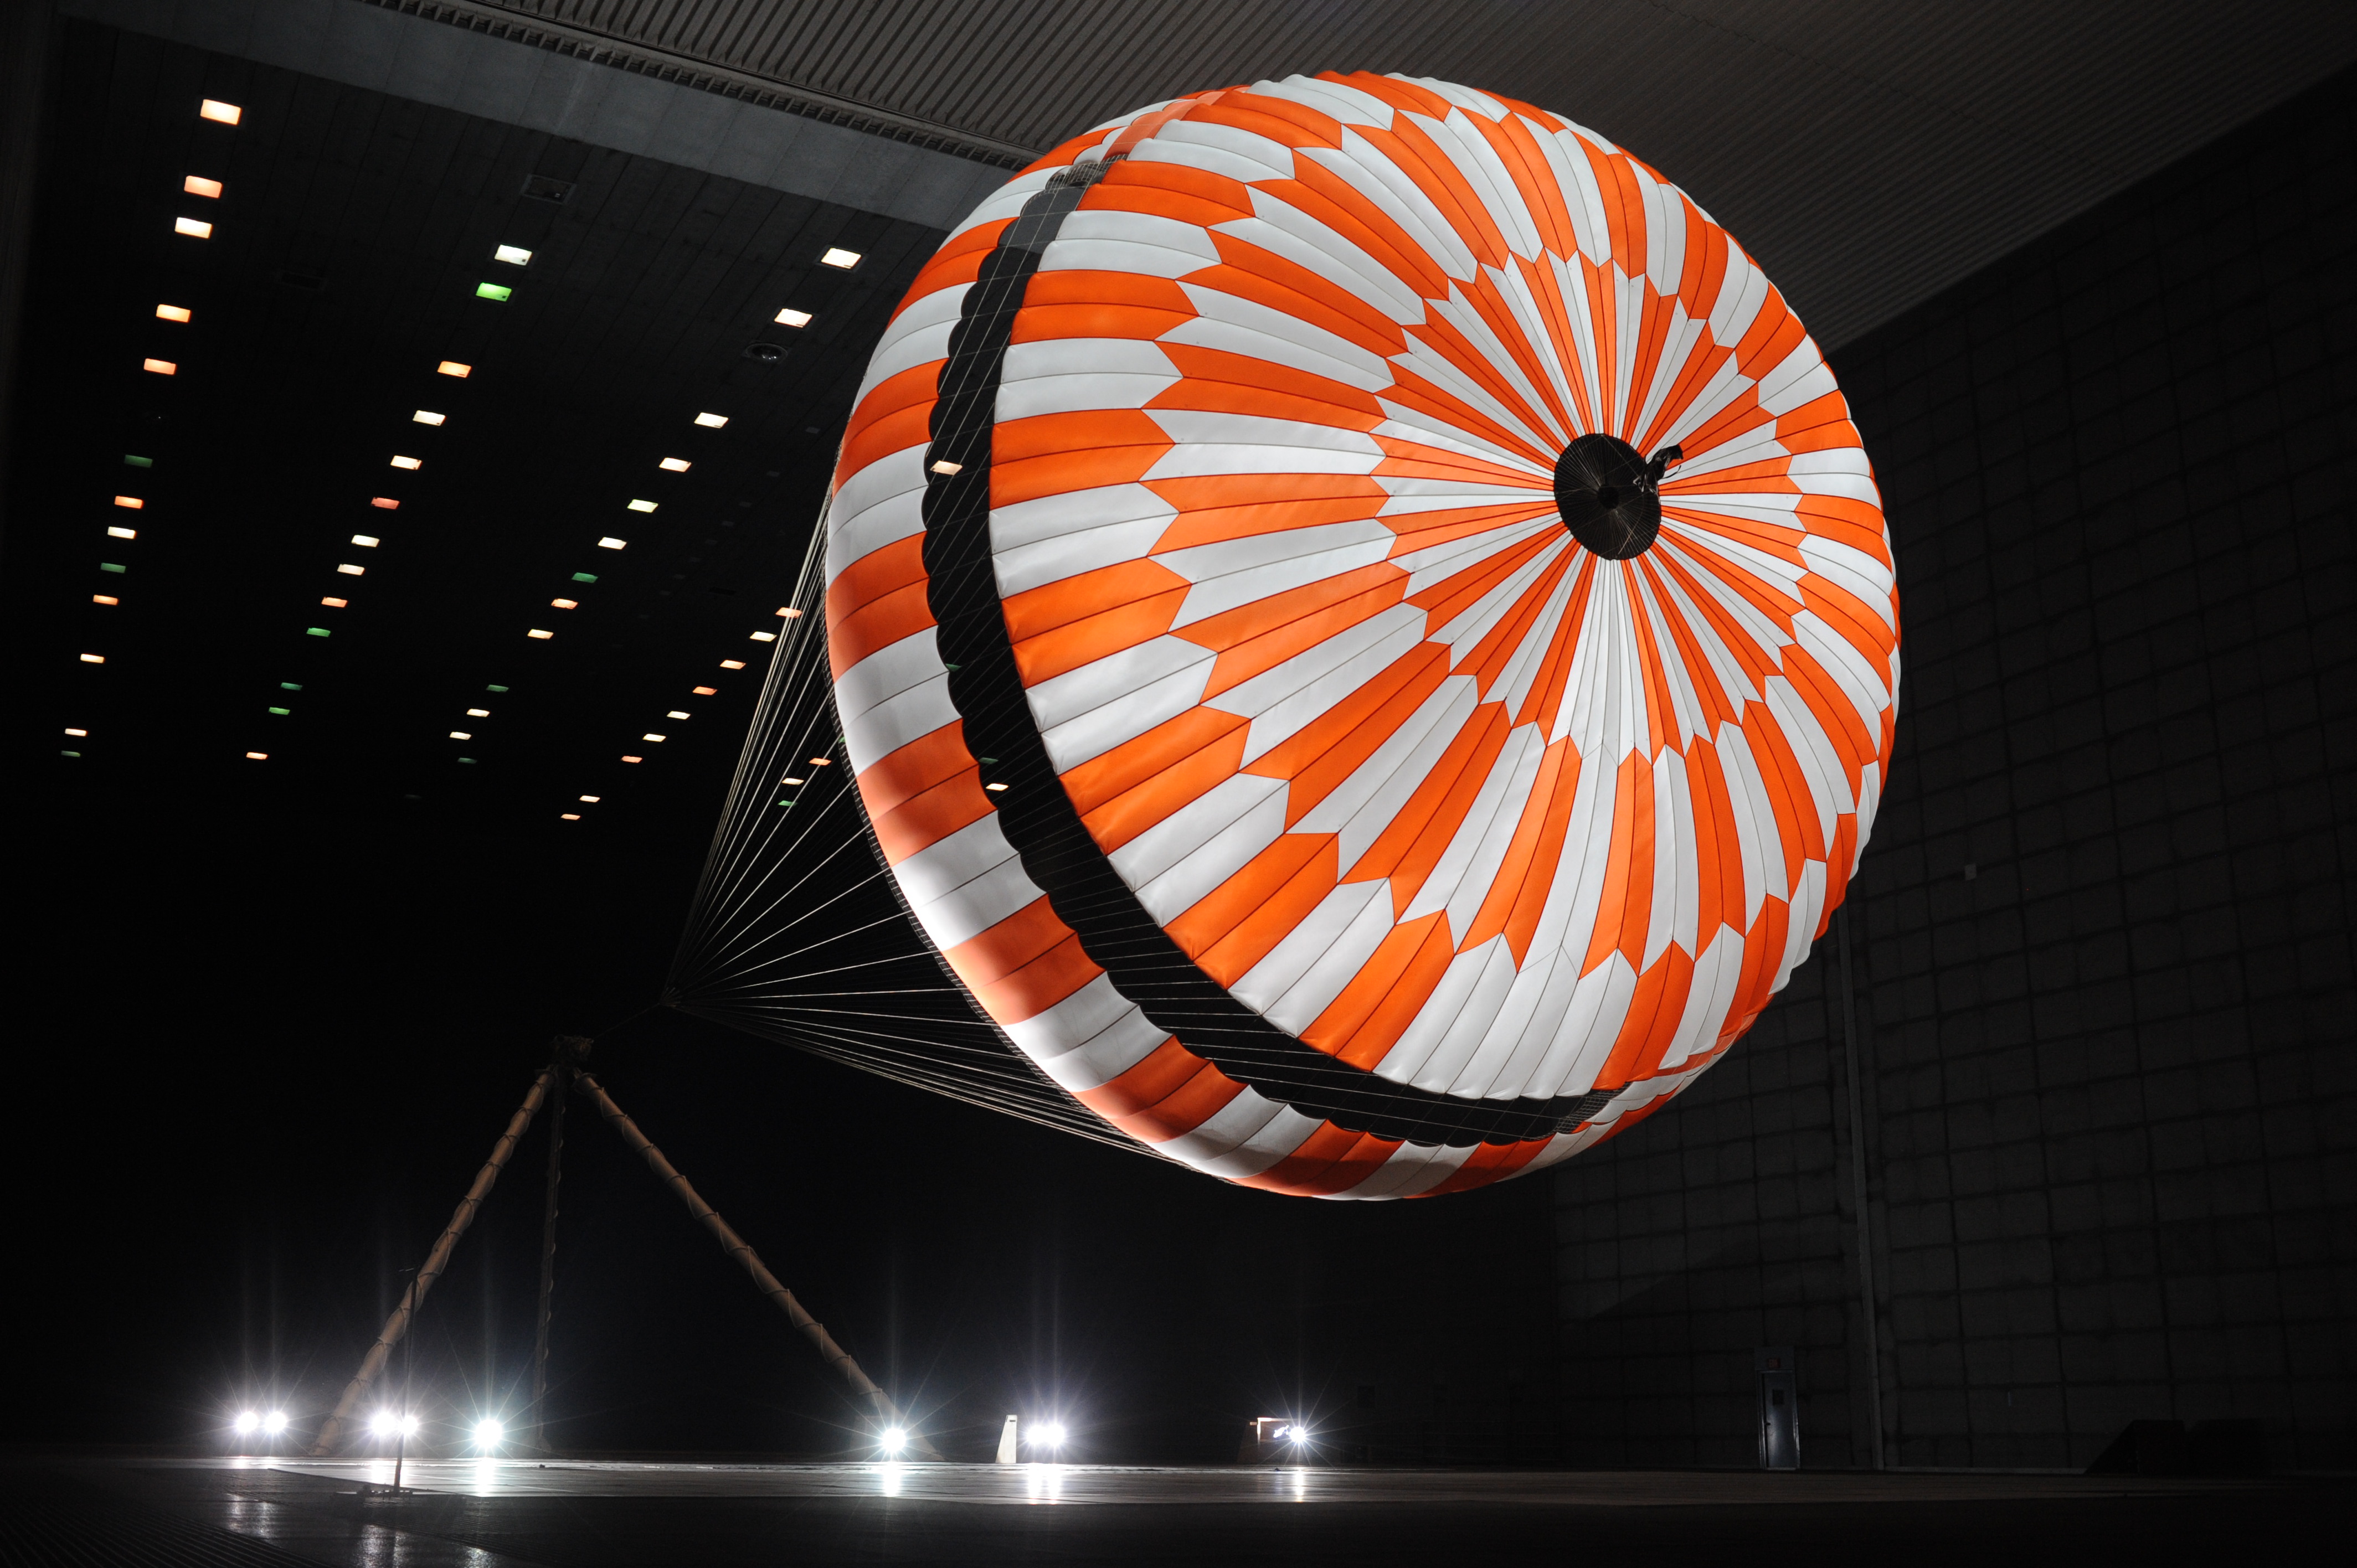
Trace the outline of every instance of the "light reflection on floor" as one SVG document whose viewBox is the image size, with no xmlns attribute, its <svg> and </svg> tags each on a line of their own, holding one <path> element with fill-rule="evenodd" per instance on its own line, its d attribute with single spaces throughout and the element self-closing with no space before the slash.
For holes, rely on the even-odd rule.
<svg viewBox="0 0 2357 1568">
<path fill-rule="evenodd" d="M 422 1492 L 489 1497 L 883 1498 L 919 1501 L 1022 1504 L 1279 1502 L 1340 1504 L 1376 1502 L 1680 1506 L 1728 1503 L 1956 1501 L 1985 1498 L 2084 1497 L 2171 1489 L 2173 1486 L 2137 1478 L 2047 1475 L 1910 1476 L 1827 1472 L 1798 1475 L 1738 1472 L 1533 1472 L 1351 1467 L 1123 1466 L 1044 1462 L 1006 1465 L 883 1461 L 779 1465 L 483 1458 L 409 1460 L 402 1482 Z M 352 1483 L 391 1484 L 391 1459 L 357 1460 L 249 1459 L 230 1462 Z M 2246 1483 L 2178 1480 L 2172 1489 L 2219 1489 Z"/>
</svg>

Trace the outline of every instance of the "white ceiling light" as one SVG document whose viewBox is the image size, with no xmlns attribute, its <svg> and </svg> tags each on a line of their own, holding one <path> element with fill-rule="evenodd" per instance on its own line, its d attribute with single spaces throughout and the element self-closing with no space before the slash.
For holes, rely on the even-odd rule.
<svg viewBox="0 0 2357 1568">
<path fill-rule="evenodd" d="M 406 470 L 415 470 L 422 467 L 422 460 L 412 456 L 397 455 L 391 458 L 391 467 Z"/>
<path fill-rule="evenodd" d="M 682 473 L 688 471 L 692 466 L 690 461 L 673 457 L 666 457 L 659 461 L 659 467 L 665 471 Z"/>
<path fill-rule="evenodd" d="M 794 328 L 802 328 L 807 326 L 813 318 L 812 313 L 790 308 L 783 308 L 779 311 L 773 319 L 776 323 Z"/>
<path fill-rule="evenodd" d="M 861 253 L 838 247 L 829 247 L 820 259 L 823 265 L 846 270 L 856 266 L 862 258 Z"/>
<path fill-rule="evenodd" d="M 529 264 L 533 252 L 530 250 L 501 243 L 495 248 L 494 258 L 500 262 L 521 266 Z"/>
<path fill-rule="evenodd" d="M 350 542 L 357 546 L 371 548 L 377 547 L 381 542 L 378 537 L 362 534 L 353 534 L 350 539 Z"/>
<path fill-rule="evenodd" d="M 414 422 L 434 426 L 438 426 L 444 424 L 446 417 L 443 413 L 420 409 L 412 415 Z"/>
<path fill-rule="evenodd" d="M 706 412 L 698 413 L 693 422 L 699 426 L 716 429 L 724 427 L 728 422 L 727 416 L 712 413 Z"/>
<path fill-rule="evenodd" d="M 626 547 L 627 541 L 610 536 L 601 537 L 597 542 L 597 547 L 613 550 L 620 550 Z"/>
</svg>

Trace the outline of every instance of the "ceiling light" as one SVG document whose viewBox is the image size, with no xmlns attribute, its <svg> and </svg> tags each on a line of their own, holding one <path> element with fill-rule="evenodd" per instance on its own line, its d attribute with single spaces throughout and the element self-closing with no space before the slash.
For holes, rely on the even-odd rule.
<svg viewBox="0 0 2357 1568">
<path fill-rule="evenodd" d="M 565 812 L 561 814 L 561 820 L 571 822 L 582 820 L 579 813 Z"/>
<path fill-rule="evenodd" d="M 544 629 L 534 628 L 528 630 L 528 638 L 534 639 L 552 639 L 554 634 L 551 631 Z"/>
<path fill-rule="evenodd" d="M 683 473 L 688 471 L 691 467 L 690 461 L 667 456 L 660 461 L 659 467 L 666 471 Z"/>
<path fill-rule="evenodd" d="M 190 175 L 184 178 L 183 189 L 186 193 L 210 199 L 219 199 L 222 194 L 223 187 L 220 181 Z"/>
<path fill-rule="evenodd" d="M 662 743 L 666 738 L 663 735 L 651 732 L 642 734 L 641 740 L 652 743 Z"/>
<path fill-rule="evenodd" d="M 505 693 L 510 690 L 509 686 L 499 684 L 490 684 L 485 688 L 489 692 L 494 693 Z"/>
<path fill-rule="evenodd" d="M 620 759 L 625 764 L 640 764 L 643 759 L 639 756 L 624 755 Z"/>
<path fill-rule="evenodd" d="M 468 717 L 485 717 L 490 716 L 490 711 L 479 708 L 470 708 L 466 711 Z"/>
<path fill-rule="evenodd" d="M 686 720 L 692 716 L 690 713 L 684 711 L 672 710 L 667 713 L 667 717 L 675 720 Z"/>
<path fill-rule="evenodd" d="M 829 247 L 820 259 L 822 264 L 840 269 L 849 269 L 856 265 L 861 259 L 861 253 L 837 247 Z"/>
<path fill-rule="evenodd" d="M 348 607 L 348 601 L 342 597 L 324 596 L 320 602 L 323 607 L 339 608 Z"/>
<path fill-rule="evenodd" d="M 303 688 L 299 683 L 281 682 L 279 686 L 283 690 L 292 692 L 300 692 Z"/>
<path fill-rule="evenodd" d="M 455 759 L 458 764 L 474 765 L 478 760 L 470 757 L 460 756 Z M 414 1423 L 411 1430 L 414 1431 Z M 412 1418 L 413 1423 L 415 1418 Z"/>
<path fill-rule="evenodd" d="M 446 416 L 442 413 L 420 409 L 412 415 L 414 422 L 434 426 L 441 426 L 445 422 Z"/>
<path fill-rule="evenodd" d="M 448 733 L 448 738 L 464 741 L 473 738 L 472 735 L 468 732 L 454 731 Z"/>
<path fill-rule="evenodd" d="M 365 568 L 360 565 L 351 564 L 339 564 L 336 570 L 339 575 L 364 575 Z"/>
<path fill-rule="evenodd" d="M 790 619 L 798 619 L 803 617 L 804 612 L 798 607 L 788 607 L 778 609 L 777 613 L 780 617 Z"/>
<path fill-rule="evenodd" d="M 471 365 L 445 360 L 437 364 L 437 373 L 458 379 L 465 379 L 471 374 Z"/>
<path fill-rule="evenodd" d="M 422 461 L 413 456 L 396 455 L 392 457 L 390 466 L 405 470 L 415 470 L 422 467 Z"/>
<path fill-rule="evenodd" d="M 218 101 L 208 99 L 201 102 L 199 113 L 202 118 L 231 125 L 239 124 L 242 114 L 242 106 Z"/>
<path fill-rule="evenodd" d="M 561 597 L 551 600 L 553 607 L 568 610 L 578 607 L 578 601 Z"/>
<path fill-rule="evenodd" d="M 373 507 L 384 510 L 397 510 L 401 502 L 397 499 L 382 497 L 372 497 L 370 503 Z"/>
<path fill-rule="evenodd" d="M 249 751 L 244 754 L 247 759 L 255 760 L 267 760 L 267 753 L 256 751 Z"/>
<path fill-rule="evenodd" d="M 596 795 L 584 794 L 576 798 L 581 801 L 587 803 L 597 803 L 601 798 Z"/>
<path fill-rule="evenodd" d="M 494 259 L 500 262 L 519 266 L 527 265 L 534 253 L 530 250 L 502 243 L 495 248 Z"/>
<path fill-rule="evenodd" d="M 812 313 L 790 308 L 783 308 L 779 311 L 773 319 L 776 323 L 794 328 L 802 328 L 807 326 L 813 318 Z"/>
<path fill-rule="evenodd" d="M 119 605 L 119 600 L 116 596 L 104 595 L 93 595 L 93 602 L 100 605 L 113 606 Z"/>
<path fill-rule="evenodd" d="M 327 628 L 315 627 L 307 628 L 306 635 L 326 639 L 331 635 L 330 630 Z"/>
<path fill-rule="evenodd" d="M 381 542 L 379 537 L 355 533 L 350 539 L 350 542 L 357 546 L 371 548 L 378 547 Z"/>
<path fill-rule="evenodd" d="M 84 653 L 80 656 L 80 661 L 95 664 L 102 664 L 105 662 L 105 656 L 90 653 Z"/>
<path fill-rule="evenodd" d="M 985 789 L 991 791 L 1002 791 L 1007 789 L 1007 785 L 1002 782 L 992 782 L 985 786 Z"/>
<path fill-rule="evenodd" d="M 63 732 L 66 736 L 79 737 L 86 737 L 89 733 L 86 728 L 73 727 L 67 727 Z"/>
<path fill-rule="evenodd" d="M 720 667 L 726 670 L 741 671 L 747 667 L 745 661 L 734 660 L 725 660 L 720 662 Z"/>
<path fill-rule="evenodd" d="M 124 453 L 123 460 L 125 465 L 142 468 L 153 468 L 154 459 L 148 456 Z"/>
<path fill-rule="evenodd" d="M 693 695 L 706 696 L 717 694 L 717 688 L 706 686 L 698 686 L 693 689 Z"/>
<path fill-rule="evenodd" d="M 143 369 L 149 372 L 168 376 L 177 375 L 177 366 L 175 362 L 149 356 L 143 360 Z"/>
<path fill-rule="evenodd" d="M 144 499 L 126 495 L 116 495 L 113 499 L 113 503 L 116 507 L 135 510 L 144 509 Z"/>
<path fill-rule="evenodd" d="M 750 639 L 767 642 L 774 641 L 777 634 L 767 631 L 755 631 L 750 634 Z"/>
<path fill-rule="evenodd" d="M 712 413 L 706 412 L 698 413 L 693 422 L 699 426 L 716 429 L 724 427 L 728 422 L 727 416 Z"/>
<path fill-rule="evenodd" d="M 212 225 L 209 222 L 185 217 L 176 218 L 175 231 L 181 235 L 204 239 L 210 238 Z"/>
<path fill-rule="evenodd" d="M 584 584 L 595 584 L 598 579 L 595 574 L 576 572 L 571 575 L 571 580 Z"/>
<path fill-rule="evenodd" d="M 100 565 L 101 572 L 114 574 L 124 574 L 128 570 L 124 564 L 102 562 Z"/>
<path fill-rule="evenodd" d="M 628 503 L 628 510 L 637 512 L 651 513 L 657 510 L 659 503 L 642 499 L 634 499 Z"/>
<path fill-rule="evenodd" d="M 479 283 L 475 292 L 477 296 L 498 302 L 506 302 L 511 298 L 512 291 L 510 286 L 486 281 Z"/>
<path fill-rule="evenodd" d="M 931 465 L 931 472 L 944 476 L 954 476 L 962 471 L 963 465 L 958 463 L 946 460 L 937 460 Z"/>
<path fill-rule="evenodd" d="M 277 716 L 291 716 L 291 709 L 281 707 L 274 706 L 267 709 L 268 714 Z"/>
<path fill-rule="evenodd" d="M 189 323 L 192 318 L 192 311 L 187 307 L 167 304 L 157 304 L 155 313 L 157 318 L 178 323 Z"/>
<path fill-rule="evenodd" d="M 792 786 L 802 786 L 806 781 L 801 778 L 788 776 L 782 779 L 781 782 L 786 785 Z"/>
<path fill-rule="evenodd" d="M 832 759 L 824 757 L 813 757 L 807 759 L 813 766 L 821 767 L 833 767 Z"/>
<path fill-rule="evenodd" d="M 117 525 L 109 527 L 107 532 L 110 537 L 127 540 L 136 539 L 136 530 Z"/>
<path fill-rule="evenodd" d="M 627 541 L 610 536 L 601 537 L 597 543 L 597 547 L 613 550 L 620 550 L 626 547 Z"/>
</svg>

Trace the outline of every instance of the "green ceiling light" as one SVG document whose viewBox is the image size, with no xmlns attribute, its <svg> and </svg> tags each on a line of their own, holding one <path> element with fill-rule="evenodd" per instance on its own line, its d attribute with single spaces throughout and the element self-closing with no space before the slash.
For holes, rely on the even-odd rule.
<svg viewBox="0 0 2357 1568">
<path fill-rule="evenodd" d="M 597 575 L 580 572 L 576 572 L 572 575 L 572 581 L 586 584 L 595 584 L 598 579 Z"/>
<path fill-rule="evenodd" d="M 82 754 L 77 750 L 61 750 L 60 754 L 62 757 L 70 758 L 80 758 Z"/>
<path fill-rule="evenodd" d="M 292 714 L 290 709 L 285 707 L 272 706 L 267 711 L 272 714 L 279 716 L 288 716 Z"/>
<path fill-rule="evenodd" d="M 507 685 L 490 684 L 486 689 L 489 693 L 507 693 L 510 689 Z"/>
<path fill-rule="evenodd" d="M 479 297 L 504 303 L 510 299 L 512 292 L 511 287 L 485 281 L 479 284 L 476 294 Z"/>
<path fill-rule="evenodd" d="M 123 461 L 127 466 L 143 468 L 152 468 L 155 460 L 148 456 L 128 454 L 124 454 Z"/>
<path fill-rule="evenodd" d="M 102 562 L 99 568 L 103 572 L 116 574 L 124 574 L 128 570 L 124 564 Z"/>
<path fill-rule="evenodd" d="M 307 628 L 307 635 L 320 638 L 326 638 L 329 636 L 331 631 L 328 628 L 315 627 Z"/>
<path fill-rule="evenodd" d="M 457 763 L 471 765 L 477 760 L 469 757 L 463 756 L 457 758 Z"/>
<path fill-rule="evenodd" d="M 300 683 L 284 682 L 280 683 L 280 689 L 289 692 L 299 693 L 303 688 Z"/>
</svg>

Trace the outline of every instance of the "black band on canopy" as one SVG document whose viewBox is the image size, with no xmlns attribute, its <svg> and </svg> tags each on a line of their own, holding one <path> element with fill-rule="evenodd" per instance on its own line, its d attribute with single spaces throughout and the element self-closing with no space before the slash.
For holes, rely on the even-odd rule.
<svg viewBox="0 0 2357 1568">
<path fill-rule="evenodd" d="M 985 781 L 1007 786 L 992 796 L 1004 832 L 1030 877 L 1119 992 L 1186 1047 L 1272 1100 L 1377 1137 L 1455 1146 L 1537 1139 L 1572 1129 L 1612 1098 L 1611 1090 L 1546 1099 L 1468 1100 L 1399 1084 L 1336 1059 L 1266 1020 L 1199 968 L 1145 908 L 1088 832 L 1048 756 L 1017 667 L 996 586 L 989 532 L 991 455 L 996 396 L 1016 315 L 1044 250 L 1105 166 L 1090 165 L 1058 173 L 1007 228 L 966 293 L 938 381 L 926 457 L 922 557 L 952 701 L 963 722 L 965 746 L 982 761 Z"/>
</svg>

